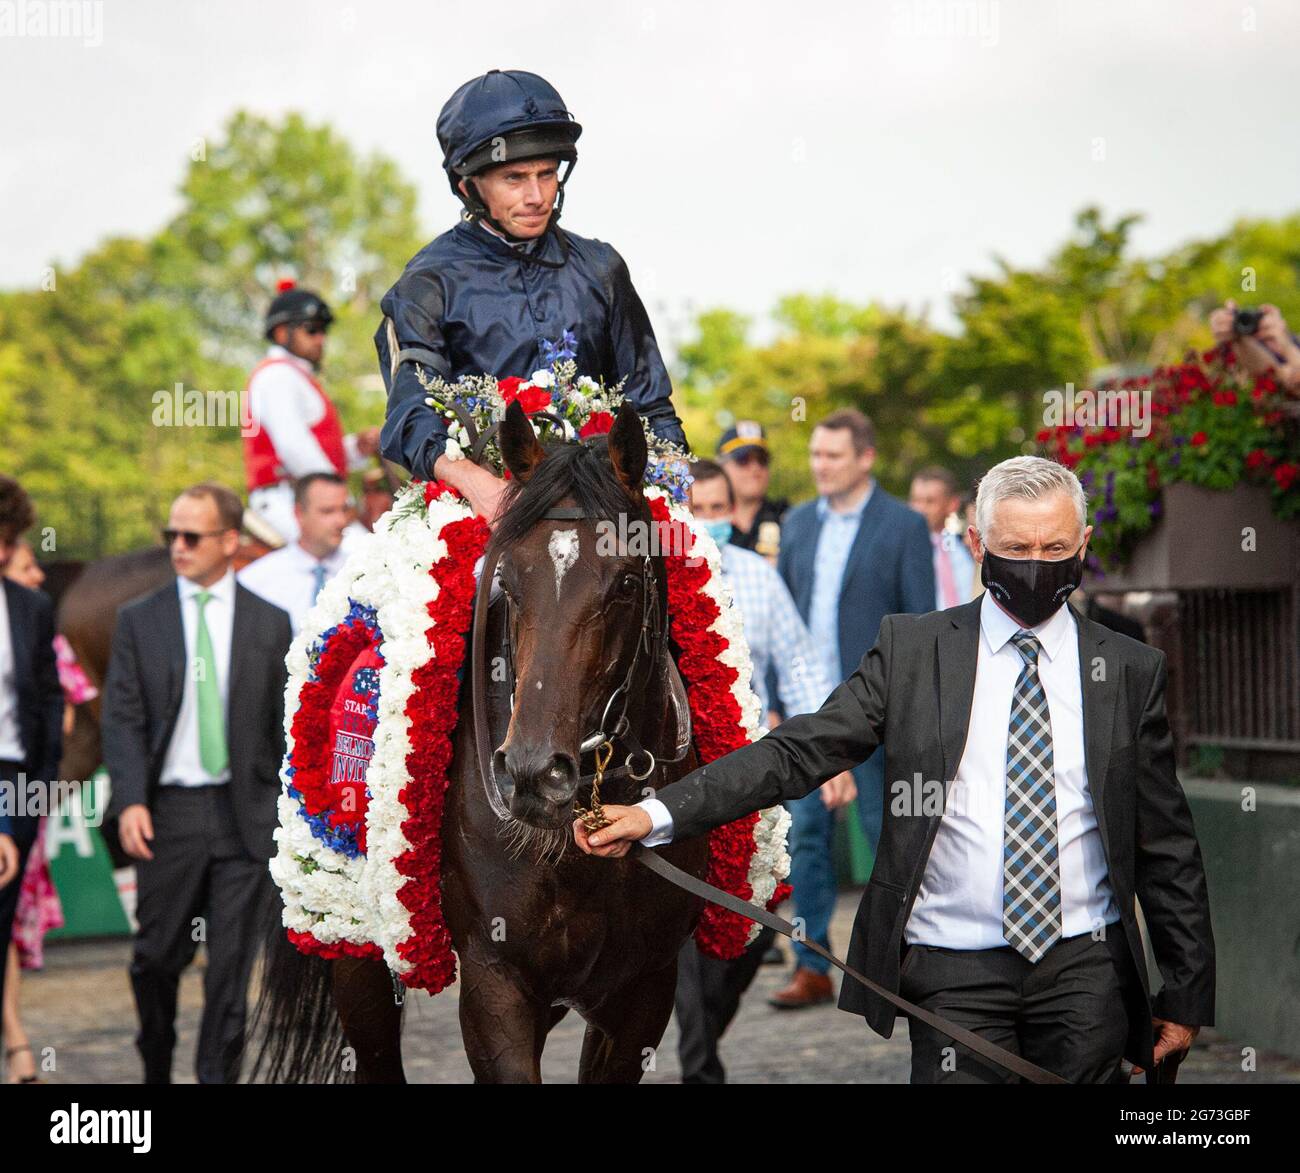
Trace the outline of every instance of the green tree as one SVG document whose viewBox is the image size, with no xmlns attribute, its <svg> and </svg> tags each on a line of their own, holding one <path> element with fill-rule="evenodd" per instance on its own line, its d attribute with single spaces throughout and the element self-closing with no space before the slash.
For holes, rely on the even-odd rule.
<svg viewBox="0 0 1300 1173">
<path fill-rule="evenodd" d="M 178 216 L 153 239 L 108 239 L 69 270 L 57 273 L 52 289 L 0 293 L 0 443 L 10 455 L 9 468 L 33 493 L 43 526 L 53 527 L 59 557 L 90 556 L 132 548 L 153 540 L 167 503 L 181 487 L 209 476 L 242 487 L 243 475 L 237 412 L 210 411 L 197 421 L 160 413 L 160 394 L 169 406 L 177 383 L 187 392 L 214 396 L 212 408 L 227 408 L 264 345 L 260 323 L 279 276 L 294 276 L 317 287 L 337 310 L 323 377 L 350 427 L 373 424 L 383 418 L 371 337 L 378 322 L 377 301 L 421 243 L 414 219 L 415 192 L 390 162 L 376 156 L 362 161 L 336 133 L 290 114 L 278 123 L 239 112 L 201 158 L 190 161 L 181 188 L 184 203 Z"/>
</svg>

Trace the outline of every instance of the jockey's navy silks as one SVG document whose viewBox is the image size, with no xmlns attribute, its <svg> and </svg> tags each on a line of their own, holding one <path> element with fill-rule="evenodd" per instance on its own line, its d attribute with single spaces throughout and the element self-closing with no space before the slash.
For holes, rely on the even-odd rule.
<svg viewBox="0 0 1300 1173">
<path fill-rule="evenodd" d="M 381 454 L 419 477 L 432 479 L 434 465 L 447 440 L 446 421 L 424 402 L 427 392 L 417 379 L 416 365 L 451 382 L 465 375 L 526 376 L 551 363 L 546 351 L 569 330 L 574 336 L 577 368 L 612 385 L 626 377 L 624 393 L 660 437 L 685 445 L 685 438 L 670 399 L 671 385 L 647 313 L 634 288 L 625 262 L 610 245 L 554 228 L 538 239 L 531 253 L 521 252 L 475 223 L 461 222 L 418 252 L 381 303 L 385 318 L 375 337 L 381 371 L 388 390 L 388 408 L 381 439 Z M 557 266 L 533 263 L 534 256 Z"/>
</svg>

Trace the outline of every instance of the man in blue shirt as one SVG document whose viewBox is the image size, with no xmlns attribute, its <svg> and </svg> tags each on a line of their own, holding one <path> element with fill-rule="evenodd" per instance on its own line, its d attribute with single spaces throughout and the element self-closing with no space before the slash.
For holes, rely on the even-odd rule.
<svg viewBox="0 0 1300 1173">
<path fill-rule="evenodd" d="M 787 717 L 819 709 L 832 688 L 810 636 L 782 579 L 763 556 L 730 542 L 736 505 L 733 487 L 723 468 L 712 461 L 702 460 L 692 465 L 691 510 L 719 545 L 723 575 L 742 618 L 753 668 L 751 683 L 765 714 L 770 708 L 767 686 L 770 671 Z M 740 957 L 729 961 L 702 956 L 692 940 L 686 941 L 679 955 L 676 1008 L 679 1030 L 679 1055 L 684 1083 L 725 1083 L 725 1072 L 717 1051 L 718 1041 L 737 1011 L 740 998 L 751 983 L 775 934 L 765 927 Z M 852 773 L 847 771 L 826 782 L 812 798 L 830 811 L 853 800 L 856 791 Z"/>
<path fill-rule="evenodd" d="M 851 675 L 877 638 L 882 618 L 889 613 L 925 613 L 934 609 L 935 580 L 931 545 L 925 520 L 875 483 L 872 474 L 876 452 L 874 426 L 863 413 L 847 408 L 830 414 L 815 425 L 810 443 L 810 465 L 819 496 L 789 511 L 783 525 L 779 570 L 809 628 L 825 675 L 836 684 Z M 829 949 L 829 926 L 835 900 L 832 813 L 813 795 L 789 804 L 792 816 L 791 851 L 796 913 L 803 919 L 808 936 Z M 796 969 L 790 985 L 773 997 L 774 1006 L 798 1008 L 830 1001 L 833 994 L 826 961 L 796 942 Z M 873 853 L 879 838 L 883 809 L 883 753 L 877 752 L 856 770 L 858 815 Z"/>
</svg>

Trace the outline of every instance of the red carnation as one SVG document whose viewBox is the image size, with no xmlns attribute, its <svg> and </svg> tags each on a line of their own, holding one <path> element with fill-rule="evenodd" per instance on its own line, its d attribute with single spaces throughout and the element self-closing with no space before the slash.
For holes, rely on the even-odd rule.
<svg viewBox="0 0 1300 1173">
<path fill-rule="evenodd" d="M 584 438 L 592 436 L 607 434 L 611 431 L 614 422 L 614 418 L 610 412 L 594 412 L 579 430 L 579 437 Z"/>
<path fill-rule="evenodd" d="M 1192 446 L 1197 447 L 1207 444 L 1208 436 L 1204 431 L 1197 431 L 1191 438 L 1190 442 Z"/>
<path fill-rule="evenodd" d="M 520 386 L 526 381 L 520 377 L 512 376 L 498 381 L 498 390 L 507 406 L 518 397 Z"/>
<path fill-rule="evenodd" d="M 547 389 L 530 385 L 521 389 L 518 395 L 518 401 L 527 415 L 548 408 L 551 404 L 551 394 Z"/>
<path fill-rule="evenodd" d="M 1247 468 L 1253 470 L 1269 466 L 1272 462 L 1272 457 L 1266 450 L 1257 448 L 1250 451 L 1246 456 L 1245 463 Z"/>
<path fill-rule="evenodd" d="M 1289 490 L 1300 475 L 1300 465 L 1290 462 L 1278 465 L 1274 470 L 1273 477 L 1278 487 L 1284 491 Z"/>
</svg>

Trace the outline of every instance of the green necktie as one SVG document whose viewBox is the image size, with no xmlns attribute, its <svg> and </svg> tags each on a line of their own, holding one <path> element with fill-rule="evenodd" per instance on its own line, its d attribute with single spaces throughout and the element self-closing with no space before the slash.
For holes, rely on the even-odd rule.
<svg viewBox="0 0 1300 1173">
<path fill-rule="evenodd" d="M 228 758 L 224 727 L 224 716 L 216 670 L 216 662 L 211 638 L 205 619 L 204 608 L 212 596 L 208 591 L 198 591 L 194 597 L 198 606 L 196 650 L 194 665 L 197 705 L 200 761 L 212 778 L 218 778 L 227 768 Z"/>
</svg>

